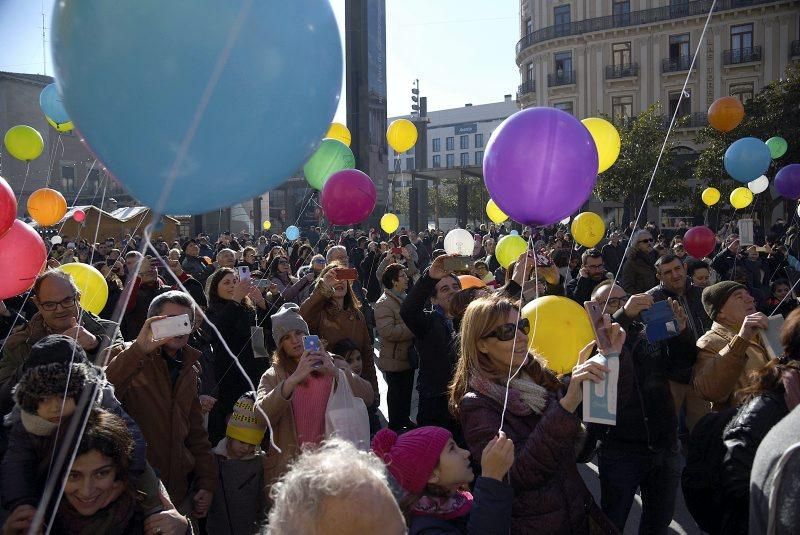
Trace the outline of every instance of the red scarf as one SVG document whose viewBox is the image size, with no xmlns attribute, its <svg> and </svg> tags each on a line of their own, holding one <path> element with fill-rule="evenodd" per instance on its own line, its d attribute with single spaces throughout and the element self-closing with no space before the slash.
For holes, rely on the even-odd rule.
<svg viewBox="0 0 800 535">
<path fill-rule="evenodd" d="M 412 507 L 411 514 L 415 516 L 431 516 L 446 520 L 450 520 L 464 516 L 470 513 L 473 503 L 473 498 L 472 494 L 466 491 L 458 491 L 453 496 L 447 497 L 438 497 L 425 495 Z"/>
</svg>

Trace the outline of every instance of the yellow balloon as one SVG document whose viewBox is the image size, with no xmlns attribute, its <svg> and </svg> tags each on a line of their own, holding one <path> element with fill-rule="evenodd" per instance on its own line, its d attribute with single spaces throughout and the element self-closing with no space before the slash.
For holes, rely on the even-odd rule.
<svg viewBox="0 0 800 535">
<path fill-rule="evenodd" d="M 269 230 L 271 227 L 271 223 L 269 220 L 265 220 L 262 225 L 263 230 Z"/>
<path fill-rule="evenodd" d="M 508 220 L 508 216 L 500 209 L 491 198 L 487 203 L 486 207 L 486 211 L 487 215 L 492 222 L 496 224 L 502 223 Z"/>
<path fill-rule="evenodd" d="M 39 225 L 45 227 L 55 225 L 63 218 L 67 211 L 67 204 L 65 199 L 61 193 L 55 190 L 48 188 L 42 188 L 33 192 L 27 200 L 27 208 L 30 215 Z"/>
<path fill-rule="evenodd" d="M 30 161 L 36 159 L 42 152 L 44 148 L 44 142 L 40 133 L 32 127 L 25 125 L 17 125 L 8 130 L 4 137 L 4 143 L 9 153 L 16 158 L 23 161 Z"/>
<path fill-rule="evenodd" d="M 709 207 L 715 205 L 720 199 L 721 195 L 719 190 L 713 187 L 709 187 L 704 189 L 701 195 L 702 201 Z"/>
<path fill-rule="evenodd" d="M 90 265 L 81 263 L 68 263 L 59 267 L 60 270 L 71 275 L 80 292 L 80 306 L 84 309 L 96 315 L 102 311 L 106 304 L 108 297 L 108 286 L 104 277 L 97 269 Z"/>
<path fill-rule="evenodd" d="M 329 138 L 335 139 L 343 143 L 349 147 L 351 144 L 351 134 L 348 128 L 343 124 L 337 122 L 333 122 L 330 127 L 328 131 L 324 137 Z"/>
<path fill-rule="evenodd" d="M 400 223 L 399 219 L 396 214 L 390 213 L 386 213 L 381 217 L 380 224 L 382 230 L 388 234 L 395 232 L 399 227 Z"/>
<path fill-rule="evenodd" d="M 517 260 L 520 255 L 527 250 L 527 242 L 520 235 L 507 235 L 500 239 L 497 243 L 495 250 L 495 256 L 500 265 L 506 268 L 513 262 Z"/>
<path fill-rule="evenodd" d="M 71 131 L 74 129 L 74 125 L 72 121 L 67 122 L 58 124 L 49 117 L 45 116 L 48 123 L 49 124 L 60 133 L 66 133 Z"/>
<path fill-rule="evenodd" d="M 621 140 L 617 130 L 609 121 L 599 118 L 587 118 L 581 121 L 589 131 L 593 138 L 597 149 L 599 158 L 598 173 L 602 173 L 613 165 L 617 160 L 619 156 L 621 147 Z"/>
<path fill-rule="evenodd" d="M 753 192 L 746 187 L 738 187 L 731 192 L 730 197 L 730 204 L 736 209 L 740 209 L 745 208 L 751 204 L 754 198 Z"/>
<path fill-rule="evenodd" d="M 557 296 L 543 296 L 529 303 L 522 309 L 522 315 L 529 320 L 530 328 L 528 342 L 529 348 L 547 361 L 547 367 L 558 373 L 567 373 L 574 367 L 578 360 L 580 350 L 595 338 L 587 313 L 584 308 L 569 298 Z"/>
<path fill-rule="evenodd" d="M 599 215 L 593 212 L 583 212 L 574 218 L 571 225 L 571 232 L 576 242 L 586 247 L 594 247 L 603 239 L 606 228 L 604 221 Z"/>
<path fill-rule="evenodd" d="M 397 153 L 401 153 L 405 152 L 414 146 L 417 140 L 417 130 L 414 124 L 410 121 L 406 119 L 399 119 L 392 122 L 387 129 L 387 140 L 389 144 Z"/>
</svg>

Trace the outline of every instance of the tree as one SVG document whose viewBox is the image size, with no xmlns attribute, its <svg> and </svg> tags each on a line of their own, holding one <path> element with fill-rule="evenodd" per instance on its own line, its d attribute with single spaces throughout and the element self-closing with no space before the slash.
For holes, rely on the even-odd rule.
<svg viewBox="0 0 800 535">
<path fill-rule="evenodd" d="M 621 148 L 619 160 L 609 169 L 600 174 L 593 193 L 602 201 L 615 201 L 623 203 L 626 212 L 625 219 L 630 221 L 635 218 L 644 199 L 647 187 L 659 156 L 666 133 L 660 104 L 655 104 L 634 118 L 614 123 L 621 137 Z M 675 159 L 672 151 L 679 145 L 672 135 L 666 146 L 647 199 L 657 205 L 669 202 L 682 202 L 688 197 L 690 189 L 686 181 L 679 178 L 681 170 L 676 169 Z"/>
</svg>

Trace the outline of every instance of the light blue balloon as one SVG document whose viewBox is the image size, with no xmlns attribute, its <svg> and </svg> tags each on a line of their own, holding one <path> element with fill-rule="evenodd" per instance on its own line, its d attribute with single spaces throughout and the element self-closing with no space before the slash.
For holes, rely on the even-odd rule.
<svg viewBox="0 0 800 535">
<path fill-rule="evenodd" d="M 285 232 L 287 239 L 293 241 L 299 238 L 300 236 L 300 230 L 297 226 L 292 225 L 288 227 L 287 228 Z"/>
<path fill-rule="evenodd" d="M 752 137 L 744 137 L 731 144 L 726 151 L 723 160 L 725 169 L 730 176 L 737 181 L 744 183 L 751 182 L 767 172 L 771 161 L 771 154 L 769 148 L 762 140 Z"/>
<path fill-rule="evenodd" d="M 328 0 L 62 0 L 55 5 L 52 26 L 52 46 L 57 82 L 67 111 L 89 148 L 135 197 L 158 213 L 195 214 L 211 211 L 253 198 L 276 186 L 297 171 L 317 147 L 329 126 L 339 99 L 343 64 L 339 31 Z"/>
<path fill-rule="evenodd" d="M 70 119 L 64 107 L 63 102 L 59 94 L 55 83 L 51 83 L 44 88 L 40 94 L 39 102 L 42 112 L 56 124 L 69 123 Z"/>
<path fill-rule="evenodd" d="M 516 230 L 511 230 L 510 233 L 510 235 L 519 235 L 519 232 Z"/>
</svg>

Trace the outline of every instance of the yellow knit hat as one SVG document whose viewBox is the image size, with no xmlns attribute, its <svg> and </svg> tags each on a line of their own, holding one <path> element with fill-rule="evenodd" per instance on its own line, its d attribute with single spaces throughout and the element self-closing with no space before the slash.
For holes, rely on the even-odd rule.
<svg viewBox="0 0 800 535">
<path fill-rule="evenodd" d="M 235 439 L 247 444 L 258 445 L 262 442 L 266 429 L 266 424 L 254 408 L 254 400 L 255 396 L 252 392 L 248 392 L 240 397 L 233 407 L 233 412 L 228 422 L 226 433 L 227 437 Z"/>
</svg>

